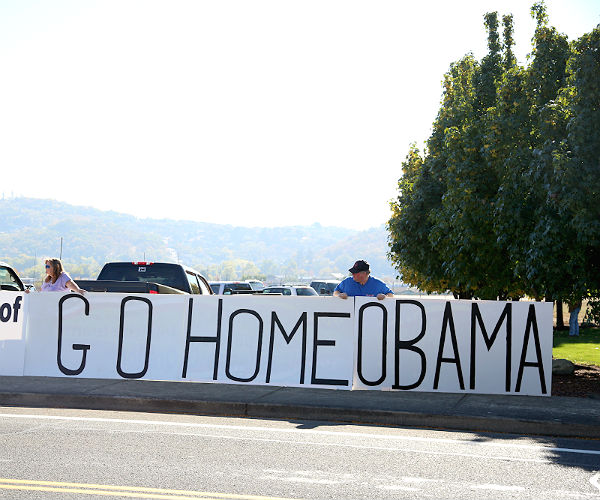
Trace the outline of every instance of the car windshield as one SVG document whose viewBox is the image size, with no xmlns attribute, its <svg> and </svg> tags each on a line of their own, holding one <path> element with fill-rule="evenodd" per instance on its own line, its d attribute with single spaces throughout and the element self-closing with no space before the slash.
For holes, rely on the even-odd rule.
<svg viewBox="0 0 600 500">
<path fill-rule="evenodd" d="M 0 285 L 10 285 L 15 286 L 19 288 L 21 288 L 21 287 L 16 278 L 8 269 L 4 267 L 0 267 Z"/>
<path fill-rule="evenodd" d="M 178 265 L 165 263 L 151 264 L 116 263 L 105 266 L 98 277 L 98 280 L 129 281 L 136 281 L 156 283 L 183 290 L 187 290 L 187 283 L 184 279 L 181 269 Z"/>
<path fill-rule="evenodd" d="M 289 288 L 279 287 L 272 287 L 268 288 L 264 288 L 263 293 L 269 294 L 270 293 L 274 294 L 291 295 L 291 291 Z"/>
<path fill-rule="evenodd" d="M 225 287 L 234 290 L 252 290 L 252 288 L 249 283 L 231 283 L 229 284 L 225 284 Z"/>
<path fill-rule="evenodd" d="M 258 281 L 248 281 L 249 284 L 253 290 L 259 291 L 264 289 L 265 287 L 265 286 L 262 282 Z"/>
<path fill-rule="evenodd" d="M 310 286 L 320 294 L 329 295 L 333 293 L 335 289 L 339 282 L 313 281 Z"/>
</svg>

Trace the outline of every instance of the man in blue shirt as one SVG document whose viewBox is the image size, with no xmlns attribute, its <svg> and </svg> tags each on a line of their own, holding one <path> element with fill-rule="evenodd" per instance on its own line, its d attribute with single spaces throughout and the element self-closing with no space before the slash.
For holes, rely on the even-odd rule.
<svg viewBox="0 0 600 500">
<path fill-rule="evenodd" d="M 346 300 L 349 296 L 361 296 L 376 297 L 380 300 L 393 296 L 392 290 L 382 281 L 376 278 L 370 276 L 370 267 L 368 262 L 359 259 L 349 271 L 353 277 L 348 277 L 338 284 L 334 291 L 333 295 Z"/>
</svg>

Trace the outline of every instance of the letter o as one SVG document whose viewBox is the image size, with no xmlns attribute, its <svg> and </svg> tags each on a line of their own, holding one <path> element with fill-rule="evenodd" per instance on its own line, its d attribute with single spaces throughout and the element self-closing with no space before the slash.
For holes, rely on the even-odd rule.
<svg viewBox="0 0 600 500">
<path fill-rule="evenodd" d="M 8 303 L 4 303 L 0 308 L 0 321 L 5 322 L 9 321 L 12 315 L 12 309 L 10 304 Z"/>
<path fill-rule="evenodd" d="M 260 315 L 255 311 L 247 309 L 239 309 L 232 313 L 229 319 L 229 326 L 227 346 L 226 368 L 225 371 L 227 377 L 232 380 L 240 382 L 251 382 L 257 377 L 260 367 L 263 333 L 263 321 Z M 249 314 L 255 317 L 258 321 L 258 335 L 255 371 L 250 377 L 246 378 L 234 376 L 231 372 L 231 354 L 233 338 L 233 326 L 234 318 L 241 314 Z"/>
<path fill-rule="evenodd" d="M 382 384 L 386 378 L 387 344 L 387 328 L 388 316 L 386 307 L 379 303 L 370 302 L 370 303 L 365 304 L 359 309 L 358 322 L 359 326 L 358 331 L 357 362 L 357 374 L 362 383 L 369 386 L 376 386 Z M 381 348 L 382 352 L 381 373 L 380 378 L 374 381 L 367 380 L 363 373 L 363 323 L 364 311 L 370 307 L 374 307 L 379 308 L 382 312 L 382 333 Z"/>
</svg>

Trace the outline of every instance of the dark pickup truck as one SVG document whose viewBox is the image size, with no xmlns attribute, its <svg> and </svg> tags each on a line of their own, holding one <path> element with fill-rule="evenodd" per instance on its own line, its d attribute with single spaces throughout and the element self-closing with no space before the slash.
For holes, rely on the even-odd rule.
<svg viewBox="0 0 600 500">
<path fill-rule="evenodd" d="M 87 291 L 94 292 L 146 293 L 157 294 L 196 294 L 211 295 L 212 291 L 205 278 L 199 273 L 193 269 L 180 264 L 154 262 L 112 262 L 105 264 L 100 273 L 97 280 L 75 280 L 79 287 Z"/>
</svg>

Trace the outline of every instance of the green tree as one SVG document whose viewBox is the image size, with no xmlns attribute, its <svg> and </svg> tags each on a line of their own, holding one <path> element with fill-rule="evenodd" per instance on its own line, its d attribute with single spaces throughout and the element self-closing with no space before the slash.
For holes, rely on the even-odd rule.
<svg viewBox="0 0 600 500">
<path fill-rule="evenodd" d="M 531 119 L 530 114 L 531 102 L 527 91 L 527 71 L 517 65 L 512 49 L 514 43 L 512 35 L 513 31 L 512 16 L 503 16 L 504 42 L 503 72 L 499 83 L 496 105 L 489 109 L 483 126 L 486 146 L 484 156 L 495 172 L 498 181 L 493 212 L 494 236 L 504 258 L 508 264 L 510 271 L 505 274 L 505 288 L 507 297 L 518 298 L 531 289 L 526 280 L 527 271 L 524 266 L 523 251 L 528 245 L 528 236 L 533 224 L 532 214 L 535 207 L 529 185 L 524 179 L 530 167 L 531 157 Z"/>
<path fill-rule="evenodd" d="M 600 132 L 600 84 L 598 76 L 600 72 L 600 26 L 573 43 L 571 56 L 567 64 L 567 85 L 561 92 L 556 111 L 565 122 L 566 137 L 548 147 L 552 162 L 555 180 L 552 186 L 552 201 L 558 217 L 565 226 L 563 233 L 565 254 L 563 258 L 565 267 L 562 281 L 554 294 L 574 303 L 588 296 L 600 296 L 600 176 Z"/>
<path fill-rule="evenodd" d="M 396 267 L 403 282 L 418 287 L 423 291 L 432 292 L 448 289 L 449 284 L 443 279 L 442 259 L 436 248 L 429 239 L 432 223 L 429 214 L 434 207 L 440 207 L 443 189 L 441 181 L 434 174 L 431 169 L 435 161 L 430 157 L 426 166 L 417 148 L 413 144 L 402 167 L 403 174 L 398 183 L 399 197 L 391 203 L 392 215 L 388 223 L 390 252 L 389 257 Z"/>
<path fill-rule="evenodd" d="M 533 41 L 534 47 L 532 54 L 533 59 L 527 72 L 527 89 L 531 102 L 531 125 L 532 149 L 530 165 L 522 180 L 528 190 L 533 201 L 533 226 L 528 231 L 528 238 L 522 251 L 526 270 L 526 277 L 531 286 L 530 294 L 555 300 L 565 298 L 565 291 L 572 288 L 569 276 L 576 277 L 583 271 L 578 249 L 572 244 L 577 238 L 572 232 L 568 214 L 559 212 L 557 202 L 559 171 L 564 168 L 568 114 L 566 103 L 560 92 L 565 85 L 567 76 L 566 68 L 570 50 L 567 38 L 553 27 L 549 27 L 544 2 L 533 5 L 531 12 L 537 23 Z"/>
<path fill-rule="evenodd" d="M 533 4 L 531 11 L 537 23 L 528 68 L 519 67 L 514 56 L 512 16 L 503 16 L 503 43 L 499 43 L 497 13 L 485 15 L 489 52 L 479 65 L 470 54 L 451 66 L 444 79 L 444 97 L 423 157 L 413 146 L 403 166 L 403 176 L 398 182 L 399 196 L 392 204 L 392 216 L 388 224 L 391 259 L 406 281 L 427 291 L 449 289 L 461 297 L 516 298 L 525 294 L 538 298 L 573 301 L 599 293 L 600 285 L 600 133 L 600 94 L 599 27 L 570 46 L 566 37 L 549 26 L 544 2 Z"/>
<path fill-rule="evenodd" d="M 444 271 L 450 282 L 450 289 L 462 297 L 468 298 L 474 296 L 491 299 L 507 296 L 512 270 L 504 248 L 498 245 L 494 225 L 494 203 L 498 188 L 498 173 L 485 132 L 487 117 L 496 104 L 498 86 L 502 73 L 502 47 L 499 41 L 497 12 L 485 14 L 485 24 L 488 34 L 488 53 L 479 65 L 475 64 L 469 67 L 461 66 L 466 71 L 452 79 L 455 98 L 454 103 L 444 102 L 445 111 L 458 120 L 445 129 L 445 139 L 440 157 L 445 157 L 446 173 L 446 187 L 441 206 L 434 214 L 435 223 L 431 235 L 432 241 L 441 247 L 444 257 Z M 456 113 L 455 103 L 459 104 L 460 113 Z"/>
</svg>

